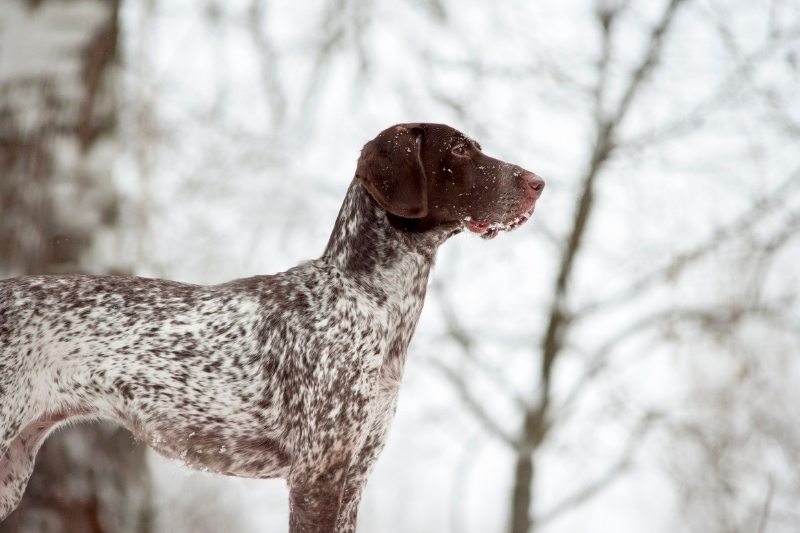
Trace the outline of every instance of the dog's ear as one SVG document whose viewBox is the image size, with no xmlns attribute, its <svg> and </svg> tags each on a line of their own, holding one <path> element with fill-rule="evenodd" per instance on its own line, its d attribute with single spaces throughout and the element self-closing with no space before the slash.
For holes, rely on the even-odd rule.
<svg viewBox="0 0 800 533">
<path fill-rule="evenodd" d="M 406 218 L 422 218 L 428 214 L 427 189 L 427 180 L 421 158 L 423 128 L 413 125 L 397 125 L 383 131 L 374 139 L 365 145 L 358 161 L 356 175 L 376 202 L 389 213 Z"/>
</svg>

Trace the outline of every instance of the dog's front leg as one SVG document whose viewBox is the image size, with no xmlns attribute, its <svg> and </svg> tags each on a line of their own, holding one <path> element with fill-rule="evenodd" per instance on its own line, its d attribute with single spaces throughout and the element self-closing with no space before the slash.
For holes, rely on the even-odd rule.
<svg viewBox="0 0 800 533">
<path fill-rule="evenodd" d="M 289 478 L 290 500 L 290 533 L 334 533 L 341 503 L 346 477 L 346 473 L 351 457 L 351 453 L 340 453 L 334 458 L 327 457 L 322 461 L 304 461 L 300 464 L 293 465 L 293 471 Z"/>
<path fill-rule="evenodd" d="M 338 515 L 336 522 L 335 533 L 355 533 L 356 529 L 358 508 L 363 490 L 366 484 L 367 478 L 377 457 L 378 453 L 374 453 L 374 459 L 369 461 L 364 454 L 359 454 L 356 460 L 348 471 L 347 474 Z"/>
<path fill-rule="evenodd" d="M 373 423 L 366 439 L 355 456 L 347 473 L 339 514 L 336 524 L 335 533 L 356 533 L 358 508 L 363 490 L 379 456 L 388 438 L 388 432 L 396 410 L 397 397 L 388 401 L 389 408 L 384 411 L 379 412 L 376 419 Z"/>
</svg>

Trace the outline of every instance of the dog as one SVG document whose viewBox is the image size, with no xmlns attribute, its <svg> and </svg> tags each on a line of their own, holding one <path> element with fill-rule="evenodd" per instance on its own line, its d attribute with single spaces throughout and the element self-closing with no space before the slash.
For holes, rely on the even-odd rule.
<svg viewBox="0 0 800 533">
<path fill-rule="evenodd" d="M 51 430 L 70 420 L 105 418 L 117 421 L 163 456 L 180 460 L 190 467 L 233 476 L 286 479 L 290 492 L 290 532 L 354 533 L 358 503 L 369 474 L 384 445 L 395 409 L 407 348 L 422 309 L 428 278 L 438 246 L 464 229 L 489 239 L 530 219 L 545 182 L 535 174 L 483 154 L 478 143 L 447 125 L 416 123 L 391 126 L 365 145 L 323 256 L 278 274 L 257 276 L 209 286 L 135 277 L 71 275 L 18 277 L 0 281 L 0 522 L 17 506 L 32 471 L 37 450 Z"/>
</svg>

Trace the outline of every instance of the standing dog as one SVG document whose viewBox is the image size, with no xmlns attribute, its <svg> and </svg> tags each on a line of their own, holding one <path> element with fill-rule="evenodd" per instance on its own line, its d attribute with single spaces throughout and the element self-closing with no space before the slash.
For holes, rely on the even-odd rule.
<svg viewBox="0 0 800 533">
<path fill-rule="evenodd" d="M 72 275 L 23 277 L 0 281 L 0 521 L 17 506 L 31 473 L 38 448 L 55 426 L 75 417 L 113 419 L 164 456 L 181 459 L 189 466 L 228 475 L 261 478 L 284 477 L 290 489 L 290 532 L 355 532 L 358 502 L 369 473 L 384 444 L 394 412 L 407 348 L 422 308 L 429 273 L 439 244 L 465 228 L 488 239 L 527 221 L 545 184 L 536 174 L 482 154 L 479 144 L 451 127 L 435 124 L 400 124 L 383 131 L 363 148 L 356 171 L 323 256 L 276 275 L 256 276 L 209 287 L 134 277 Z"/>
</svg>

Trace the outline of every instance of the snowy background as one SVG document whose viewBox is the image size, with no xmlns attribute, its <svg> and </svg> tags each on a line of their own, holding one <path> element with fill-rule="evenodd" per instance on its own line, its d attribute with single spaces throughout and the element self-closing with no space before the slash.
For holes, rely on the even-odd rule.
<svg viewBox="0 0 800 533">
<path fill-rule="evenodd" d="M 392 533 L 765 531 L 800 531 L 800 143 L 800 4 L 790 0 L 566 0 L 561 2 L 450 0 L 207 1 L 121 0 L 119 12 L 116 154 L 107 174 L 118 201 L 118 223 L 97 237 L 82 263 L 87 271 L 112 269 L 203 284 L 282 270 L 322 253 L 362 145 L 391 123 L 416 121 L 448 123 L 479 140 L 487 154 L 519 164 L 543 176 L 548 185 L 531 222 L 490 242 L 462 234 L 442 247 L 410 354 L 391 438 L 362 499 L 359 531 Z M 288 531 L 285 482 L 231 479 L 196 473 L 151 454 L 155 533 Z M 45 37 L 11 33 L 20 8 L 0 5 L 0 67 L 0 80 L 18 75 L 12 67 Z M 511 520 L 521 507 L 531 522 Z M 91 14 L 93 1 L 74 2 Z M 89 14 L 70 21 L 91 23 Z"/>
</svg>

